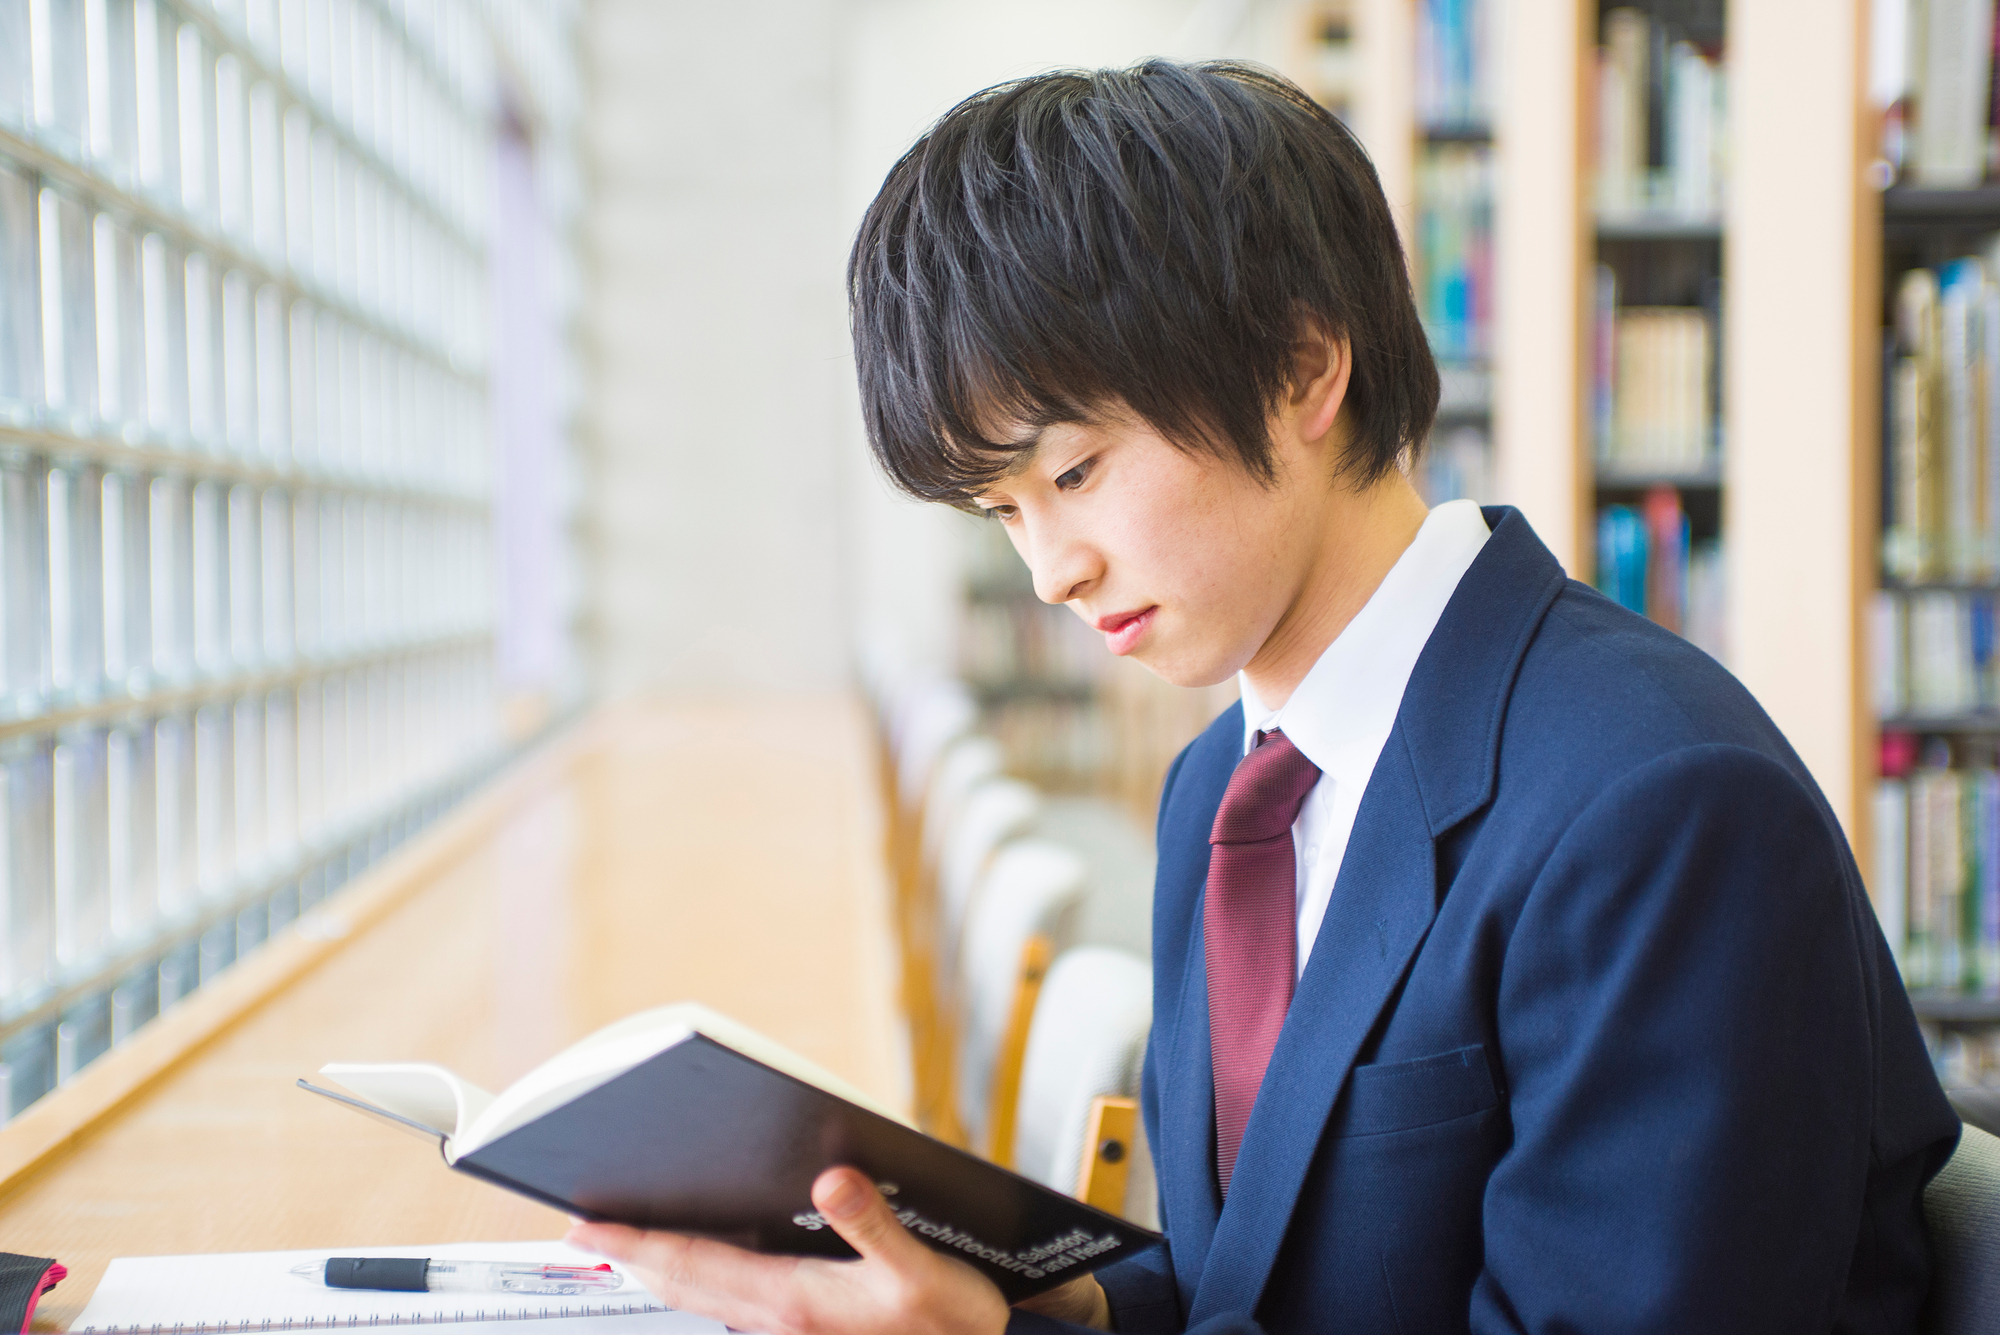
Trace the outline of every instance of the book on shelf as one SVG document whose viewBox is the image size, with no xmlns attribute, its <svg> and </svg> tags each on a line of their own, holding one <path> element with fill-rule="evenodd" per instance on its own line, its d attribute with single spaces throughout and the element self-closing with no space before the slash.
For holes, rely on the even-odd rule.
<svg viewBox="0 0 2000 1335">
<path fill-rule="evenodd" d="M 1871 77 L 1874 97 L 1885 107 L 1881 153 L 1896 174 L 1915 187 L 1958 190 L 1980 184 L 1994 169 L 1994 112 L 1992 74 L 1995 50 L 1995 8 L 1993 0 L 1878 0 L 1873 20 L 1875 70 Z"/>
<path fill-rule="evenodd" d="M 1721 661 L 1726 661 L 1723 618 L 1725 593 L 1722 547 L 1719 540 L 1691 541 L 1691 525 L 1675 488 L 1659 485 L 1650 490 L 1639 507 L 1617 504 L 1604 507 L 1597 518 L 1596 587 L 1610 598 L 1680 634 Z"/>
<path fill-rule="evenodd" d="M 1611 266 L 1599 264 L 1593 293 L 1595 314 L 1591 401 L 1599 461 L 1625 471 L 1686 475 L 1705 472 L 1716 464 L 1719 429 L 1718 357 L 1715 333 L 1719 318 L 1720 290 L 1714 279 L 1703 283 L 1704 306 L 1621 306 L 1619 278 Z"/>
<path fill-rule="evenodd" d="M 852 1164 L 875 1179 L 906 1228 L 936 1249 L 975 1265 L 1013 1302 L 1151 1246 L 1158 1236 L 924 1134 L 844 1081 L 755 1032 L 702 1006 L 683 1004 L 643 1012 L 607 1027 L 562 1051 L 496 1095 L 427 1063 L 330 1064 L 320 1073 L 353 1093 L 352 1098 L 300 1081 L 302 1087 L 434 1141 L 452 1168 L 583 1218 L 705 1234 L 769 1253 L 837 1256 L 854 1254 L 810 1204 L 810 1185 L 827 1167 Z"/>
<path fill-rule="evenodd" d="M 1443 360 L 1464 361 L 1487 356 L 1493 311 L 1492 152 L 1483 145 L 1444 144 L 1428 147 L 1420 158 L 1417 183 L 1417 262 L 1420 312 L 1434 352 Z"/>
<path fill-rule="evenodd" d="M 1911 269 L 1898 280 L 1886 376 L 1883 569 L 1890 578 L 1907 583 L 1948 580 L 1962 583 L 2000 579 L 2000 274 L 1991 244 L 1987 256 L 1967 256 L 1933 269 Z"/>
<path fill-rule="evenodd" d="M 1880 718 L 1946 719 L 2000 710 L 2000 655 L 1996 655 L 1996 625 L 2000 625 L 2000 592 L 1962 589 L 1881 589 L 1874 594 L 1870 615 L 1872 677 L 1876 711 Z"/>
<path fill-rule="evenodd" d="M 1708 51 L 1636 8 L 1615 8 L 1605 15 L 1597 69 L 1597 204 L 1600 214 L 1668 213 L 1683 217 L 1713 217 L 1721 211 L 1723 195 L 1727 86 L 1726 68 L 1719 52 Z"/>
<path fill-rule="evenodd" d="M 1464 424 L 1434 432 L 1423 455 L 1419 478 L 1426 503 L 1433 505 L 1464 498 L 1484 503 L 1492 496 L 1490 440 L 1486 431 L 1479 426 Z"/>
<path fill-rule="evenodd" d="M 2000 773 L 1992 747 L 1955 749 L 1940 739 L 1932 739 L 1920 752 L 1910 734 L 1890 733 L 1883 738 L 1880 778 L 1873 801 L 1875 856 L 1871 890 L 1881 924 L 1908 987 L 2000 997 Z"/>
<path fill-rule="evenodd" d="M 1494 12 L 1490 0 L 1420 0 L 1416 30 L 1417 62 L 1415 96 L 1418 119 L 1426 126 L 1459 128 L 1486 124 L 1492 112 L 1491 78 Z"/>
</svg>

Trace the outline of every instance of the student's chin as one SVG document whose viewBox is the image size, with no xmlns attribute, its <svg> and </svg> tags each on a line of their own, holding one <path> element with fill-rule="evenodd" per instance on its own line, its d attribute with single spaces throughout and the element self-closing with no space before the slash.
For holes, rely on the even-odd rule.
<svg viewBox="0 0 2000 1335">
<path fill-rule="evenodd" d="M 1233 678 L 1238 670 L 1235 666 L 1208 661 L 1200 661 L 1170 654 L 1148 653 L 1143 649 L 1129 656 L 1162 680 L 1173 686 L 1192 689 L 1213 686 Z"/>
</svg>

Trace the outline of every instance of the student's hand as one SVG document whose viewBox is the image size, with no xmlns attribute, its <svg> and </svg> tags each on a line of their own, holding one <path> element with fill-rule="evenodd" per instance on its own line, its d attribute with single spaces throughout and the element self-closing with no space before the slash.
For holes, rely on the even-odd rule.
<svg viewBox="0 0 2000 1335">
<path fill-rule="evenodd" d="M 1008 1321 L 1008 1306 L 994 1285 L 966 1263 L 936 1252 L 908 1233 L 866 1175 L 849 1167 L 822 1172 L 811 1191 L 814 1205 L 859 1255 L 859 1260 L 766 1256 L 708 1239 L 601 1223 L 578 1224 L 569 1231 L 568 1242 L 625 1264 L 658 1298 L 676 1308 L 710 1316 L 735 1328 L 786 1335 L 1001 1335 Z"/>
<path fill-rule="evenodd" d="M 1024 1310 L 1097 1330 L 1110 1331 L 1111 1325 L 1107 1296 L 1094 1276 L 1085 1275 L 1054 1289 L 1020 1302 L 1018 1306 Z"/>
</svg>

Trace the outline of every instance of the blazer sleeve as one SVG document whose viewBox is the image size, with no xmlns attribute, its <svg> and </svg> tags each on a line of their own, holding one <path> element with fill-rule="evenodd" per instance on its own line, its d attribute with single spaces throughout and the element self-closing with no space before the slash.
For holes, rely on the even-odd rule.
<svg viewBox="0 0 2000 1335">
<path fill-rule="evenodd" d="M 1710 745 L 1668 754 L 1605 789 L 1568 829 L 1531 889 L 1504 949 L 1496 1023 L 1514 1139 L 1487 1183 L 1483 1267 L 1473 1293 L 1471 1328 L 1482 1335 L 1591 1331 L 1782 1335 L 1833 1329 L 1857 1241 L 1869 1230 L 1921 1230 L 1908 1194 L 1886 1219 L 1863 1219 L 1872 1160 L 1902 1154 L 1920 1182 L 1942 1156 L 1922 1135 L 1899 1147 L 1880 1143 L 1874 1126 L 1882 1020 L 1879 934 L 1831 813 L 1793 772 L 1769 757 L 1741 747 Z"/>
</svg>

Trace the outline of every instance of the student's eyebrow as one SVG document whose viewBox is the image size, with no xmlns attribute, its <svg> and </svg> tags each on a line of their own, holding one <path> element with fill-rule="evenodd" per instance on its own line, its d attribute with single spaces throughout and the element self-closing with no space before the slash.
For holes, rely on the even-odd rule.
<svg viewBox="0 0 2000 1335">
<path fill-rule="evenodd" d="M 1004 447 L 1012 453 L 1012 457 L 1000 475 L 1001 480 L 1017 478 L 1033 464 L 1040 447 L 1045 427 L 1036 429 L 1026 436 L 1005 442 Z"/>
</svg>

